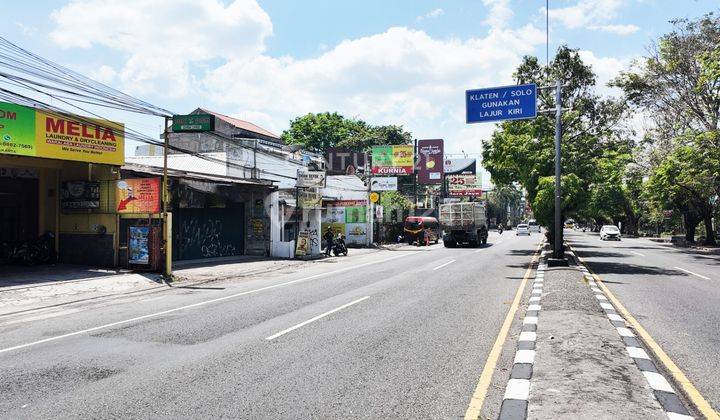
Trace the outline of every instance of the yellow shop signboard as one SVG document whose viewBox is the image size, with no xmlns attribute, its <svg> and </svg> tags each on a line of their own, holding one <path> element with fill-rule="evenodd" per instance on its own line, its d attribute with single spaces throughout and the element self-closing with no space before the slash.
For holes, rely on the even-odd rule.
<svg viewBox="0 0 720 420">
<path fill-rule="evenodd" d="M 44 111 L 22 106 L 0 102 L 0 114 L 5 115 L 5 123 L 0 122 L 0 153 L 107 164 L 124 165 L 124 125 L 116 122 Z"/>
</svg>

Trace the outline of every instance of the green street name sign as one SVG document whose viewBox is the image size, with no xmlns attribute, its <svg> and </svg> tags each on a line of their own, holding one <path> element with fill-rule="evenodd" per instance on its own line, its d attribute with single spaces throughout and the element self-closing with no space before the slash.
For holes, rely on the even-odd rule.
<svg viewBox="0 0 720 420">
<path fill-rule="evenodd" d="M 210 114 L 192 114 L 188 115 L 174 115 L 172 119 L 172 132 L 201 132 L 214 131 L 215 127 L 215 116 Z"/>
</svg>

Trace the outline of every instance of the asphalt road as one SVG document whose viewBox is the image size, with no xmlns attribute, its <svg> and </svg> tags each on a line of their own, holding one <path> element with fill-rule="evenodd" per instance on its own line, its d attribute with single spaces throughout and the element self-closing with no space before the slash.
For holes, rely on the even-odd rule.
<svg viewBox="0 0 720 420">
<path fill-rule="evenodd" d="M 500 237 L 493 233 L 488 246 L 475 249 L 444 249 L 442 245 L 419 249 L 408 247 L 340 258 L 326 259 L 301 272 L 288 271 L 256 279 L 230 280 L 59 312 L 44 317 L 42 313 L 25 318 L 0 319 L 0 418 L 216 417 L 401 417 L 446 418 L 463 416 L 483 366 L 540 237 L 517 237 L 510 231 Z"/>
<path fill-rule="evenodd" d="M 688 251 L 642 239 L 623 238 L 620 242 L 601 241 L 597 234 L 565 230 L 566 238 L 577 252 L 615 295 L 686 375 L 715 410 L 720 410 L 720 311 L 720 256 Z"/>
</svg>

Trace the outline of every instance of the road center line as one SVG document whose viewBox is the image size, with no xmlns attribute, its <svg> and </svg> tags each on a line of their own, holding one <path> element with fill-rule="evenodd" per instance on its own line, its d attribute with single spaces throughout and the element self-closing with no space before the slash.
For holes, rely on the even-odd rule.
<svg viewBox="0 0 720 420">
<path fill-rule="evenodd" d="M 374 261 L 343 268 L 329 272 L 321 273 L 307 277 L 250 290 L 218 298 L 203 301 L 192 304 L 166 310 L 141 316 L 110 323 L 65 334 L 46 338 L 41 340 L 5 348 L 0 349 L 0 354 L 44 343 L 113 327 L 163 315 L 201 306 L 263 291 L 282 287 L 297 283 L 306 281 L 329 275 L 356 269 L 364 266 L 380 264 L 386 262 L 404 257 L 413 254 L 401 254 L 401 255 L 388 258 L 378 261 Z"/>
<path fill-rule="evenodd" d="M 676 266 L 674 268 L 679 270 L 701 278 L 707 280 L 711 280 L 710 278 L 688 270 Z"/>
<path fill-rule="evenodd" d="M 636 255 L 643 257 L 647 256 L 646 255 L 633 250 L 630 250 L 630 252 Z"/>
<path fill-rule="evenodd" d="M 265 338 L 269 341 L 279 337 L 296 329 L 300 328 L 304 326 L 334 313 L 363 301 L 369 298 L 371 296 L 366 296 L 331 310 L 307 320 L 289 328 Z"/>
<path fill-rule="evenodd" d="M 446 266 L 456 261 L 454 258 L 453 260 L 451 260 L 434 268 L 433 269 L 433 270 L 437 270 Z"/>
</svg>

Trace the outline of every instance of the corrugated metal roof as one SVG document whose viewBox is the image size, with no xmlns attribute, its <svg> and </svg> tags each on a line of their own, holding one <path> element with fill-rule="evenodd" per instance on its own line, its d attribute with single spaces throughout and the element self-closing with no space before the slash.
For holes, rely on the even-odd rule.
<svg viewBox="0 0 720 420">
<path fill-rule="evenodd" d="M 235 118 L 222 114 L 203 108 L 198 108 L 203 112 L 214 115 L 215 117 L 220 119 L 238 128 L 259 134 L 279 140 L 281 140 L 279 136 L 253 123 Z"/>
<path fill-rule="evenodd" d="M 227 176 L 227 154 L 223 152 L 217 153 L 206 153 L 202 155 L 223 162 L 210 161 L 194 155 L 186 154 L 168 154 L 168 168 L 173 170 L 186 171 L 211 175 Z M 130 156 L 126 157 L 126 162 L 147 166 L 163 168 L 163 155 L 158 156 Z"/>
</svg>

